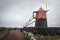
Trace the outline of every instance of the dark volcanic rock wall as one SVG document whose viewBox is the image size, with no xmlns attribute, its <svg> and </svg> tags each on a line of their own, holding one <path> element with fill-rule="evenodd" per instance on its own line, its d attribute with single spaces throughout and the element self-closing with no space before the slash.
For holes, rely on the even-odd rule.
<svg viewBox="0 0 60 40">
<path fill-rule="evenodd" d="M 22 29 L 28 32 L 31 32 L 35 34 L 39 34 L 46 35 L 60 35 L 60 27 L 50 27 L 44 28 L 32 27 L 27 27 Z"/>
</svg>

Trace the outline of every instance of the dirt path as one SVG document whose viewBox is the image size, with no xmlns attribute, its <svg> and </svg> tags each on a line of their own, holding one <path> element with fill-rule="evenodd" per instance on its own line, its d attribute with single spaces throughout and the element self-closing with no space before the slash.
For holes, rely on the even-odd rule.
<svg viewBox="0 0 60 40">
<path fill-rule="evenodd" d="M 24 40 L 24 33 L 19 31 L 20 30 L 13 30 L 9 31 L 9 32 L 6 36 L 1 39 L 2 40 Z"/>
</svg>

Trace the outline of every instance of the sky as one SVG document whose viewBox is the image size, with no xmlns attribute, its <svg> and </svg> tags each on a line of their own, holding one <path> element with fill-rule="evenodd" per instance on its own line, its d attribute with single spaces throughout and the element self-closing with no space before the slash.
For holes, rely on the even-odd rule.
<svg viewBox="0 0 60 40">
<path fill-rule="evenodd" d="M 39 10 L 40 7 L 43 7 L 46 11 L 46 1 L 47 3 L 47 10 L 50 10 L 46 13 L 47 19 L 48 28 L 49 27 L 60 27 L 60 18 L 59 20 L 60 16 L 60 8 L 59 10 L 60 6 L 60 0 L 0 0 L 0 27 L 16 27 L 20 28 L 24 26 L 23 25 L 32 15 L 33 11 L 35 11 Z M 31 25 L 29 26 L 34 26 L 35 23 L 34 23 Z"/>
</svg>

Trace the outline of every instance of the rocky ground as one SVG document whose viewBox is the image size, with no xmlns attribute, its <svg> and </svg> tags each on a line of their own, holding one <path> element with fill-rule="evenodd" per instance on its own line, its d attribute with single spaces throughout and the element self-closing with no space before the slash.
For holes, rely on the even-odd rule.
<svg viewBox="0 0 60 40">
<path fill-rule="evenodd" d="M 60 40 L 60 35 L 50 36 L 51 35 L 46 36 L 40 35 L 35 35 L 35 38 L 38 40 Z"/>
<path fill-rule="evenodd" d="M 39 34 L 35 35 L 31 32 L 25 32 L 24 30 L 25 35 L 26 33 L 27 38 L 30 38 L 27 40 L 31 39 L 29 40 L 60 40 L 60 35 L 41 35 Z"/>
</svg>

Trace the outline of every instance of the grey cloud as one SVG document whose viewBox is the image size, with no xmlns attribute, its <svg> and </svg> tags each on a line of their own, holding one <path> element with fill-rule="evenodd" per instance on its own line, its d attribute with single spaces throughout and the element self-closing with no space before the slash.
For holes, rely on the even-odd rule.
<svg viewBox="0 0 60 40">
<path fill-rule="evenodd" d="M 29 17 L 31 17 L 33 11 L 38 10 L 41 7 L 41 4 L 45 8 L 45 0 L 0 0 L 0 25 L 7 26 L 9 27 L 9 24 L 12 27 L 14 25 L 15 28 L 17 26 L 17 27 L 20 27 L 21 26 L 22 27 L 23 24 L 29 19 Z M 54 26 L 60 26 L 60 21 L 59 21 L 60 19 L 59 18 L 60 18 L 60 10 L 59 9 L 60 8 L 60 1 L 59 0 L 47 0 L 48 9 L 49 9 L 48 13 L 47 13 L 47 21 L 48 21 L 48 26 L 53 26 L 54 27 Z M 33 26 L 32 24 L 31 26 Z M 16 18 L 15 17 L 16 17 Z M 4 24 L 4 25 L 3 24 Z M 6 25 L 5 25 L 6 24 Z"/>
</svg>

